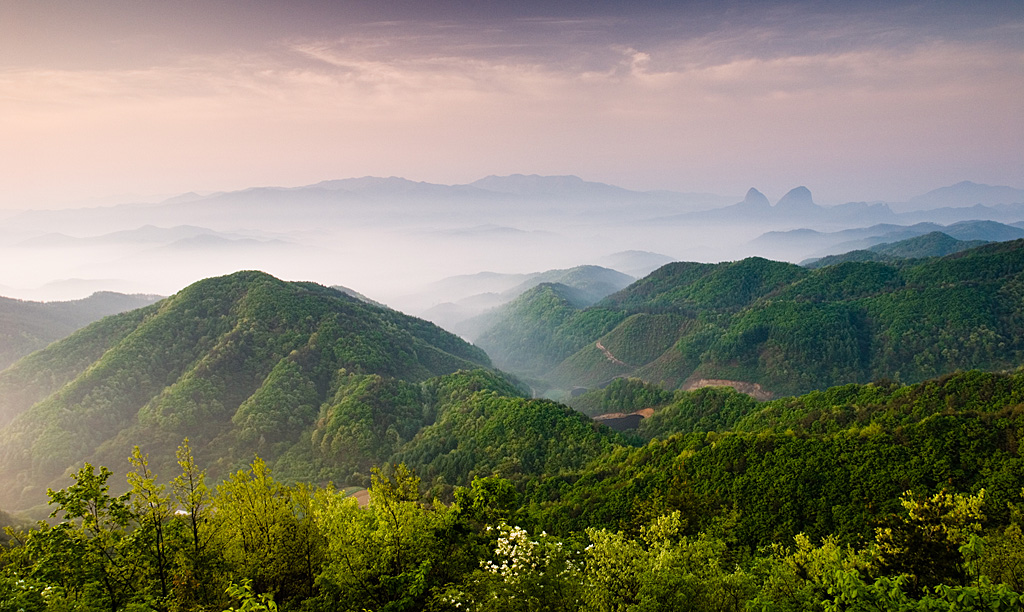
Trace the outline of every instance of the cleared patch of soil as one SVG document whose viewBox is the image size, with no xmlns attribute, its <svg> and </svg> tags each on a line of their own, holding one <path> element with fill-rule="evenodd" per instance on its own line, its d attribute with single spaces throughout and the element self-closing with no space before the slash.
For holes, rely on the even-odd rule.
<svg viewBox="0 0 1024 612">
<path fill-rule="evenodd" d="M 349 497 L 352 497 L 356 499 L 360 507 L 364 508 L 368 506 L 370 501 L 368 489 L 359 489 L 349 494 Z"/>
<path fill-rule="evenodd" d="M 650 417 L 654 412 L 654 408 L 646 408 L 630 413 L 609 413 L 594 417 L 594 420 L 603 424 L 616 431 L 624 431 L 638 428 L 641 421 L 646 418 Z"/>
<path fill-rule="evenodd" d="M 690 391 L 706 387 L 730 387 L 741 393 L 747 394 L 757 400 L 762 401 L 773 399 L 773 395 L 770 391 L 764 390 L 760 384 L 741 381 L 736 381 L 720 379 L 699 379 L 686 383 L 682 388 L 683 390 Z"/>
</svg>

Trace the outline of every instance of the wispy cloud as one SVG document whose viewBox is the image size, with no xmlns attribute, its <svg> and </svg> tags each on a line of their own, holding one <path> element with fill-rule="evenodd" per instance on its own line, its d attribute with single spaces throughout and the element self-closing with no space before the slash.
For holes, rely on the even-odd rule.
<svg viewBox="0 0 1024 612">
<path fill-rule="evenodd" d="M 1018 100 L 1024 99 L 1024 45 L 1014 41 L 1020 22 L 975 28 L 975 36 L 948 36 L 942 27 L 914 29 L 906 20 L 867 18 L 853 21 L 780 9 L 759 22 L 742 18 L 640 27 L 617 18 L 532 19 L 486 23 L 382 21 L 328 36 L 286 36 L 245 48 L 161 55 L 147 66 L 57 67 L 11 66 L 0 69 L 0 162 L 20 180 L 9 188 L 9 206 L 36 193 L 65 198 L 77 184 L 111 192 L 235 187 L 271 183 L 291 184 L 357 174 L 398 174 L 449 182 L 514 171 L 581 174 L 637 186 L 740 192 L 751 183 L 782 190 L 782 185 L 819 180 L 833 196 L 868 184 L 861 198 L 914 190 L 941 175 L 988 180 L 1012 180 L 1024 133 Z"/>
</svg>

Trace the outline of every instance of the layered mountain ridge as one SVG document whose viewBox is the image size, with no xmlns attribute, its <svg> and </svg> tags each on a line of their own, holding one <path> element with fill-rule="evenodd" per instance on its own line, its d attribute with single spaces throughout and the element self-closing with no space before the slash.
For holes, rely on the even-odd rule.
<svg viewBox="0 0 1024 612">
<path fill-rule="evenodd" d="M 145 306 L 156 301 L 159 296 L 141 295 L 129 295 L 107 291 L 94 293 L 90 297 L 79 300 L 56 302 L 33 302 L 0 297 L 0 371 L 20 358 L 47 345 L 100 318 Z"/>
<path fill-rule="evenodd" d="M 699 386 L 706 380 L 756 384 L 774 394 L 792 394 L 835 385 L 889 378 L 912 383 L 958 369 L 977 367 L 992 369 L 1015 368 L 1024 357 L 1024 313 L 1019 286 L 1024 275 L 1024 239 L 978 247 L 940 258 L 878 262 L 851 261 L 814 270 L 758 258 L 715 264 L 678 262 L 667 265 L 596 304 L 582 309 L 553 287 L 539 287 L 519 297 L 478 340 L 499 364 L 557 395 L 575 388 L 591 388 L 623 376 L 633 376 L 672 389 Z"/>
</svg>

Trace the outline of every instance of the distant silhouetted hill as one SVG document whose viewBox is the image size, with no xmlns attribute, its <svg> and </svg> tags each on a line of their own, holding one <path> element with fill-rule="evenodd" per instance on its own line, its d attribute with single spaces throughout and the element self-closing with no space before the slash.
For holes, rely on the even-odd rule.
<svg viewBox="0 0 1024 612">
<path fill-rule="evenodd" d="M 896 262 L 902 259 L 915 259 L 948 255 L 989 243 L 983 240 L 958 240 L 942 232 L 933 232 L 924 235 L 892 243 L 879 244 L 864 250 L 855 250 L 839 255 L 828 256 L 801 264 L 814 269 L 849 261 L 857 261 Z"/>
<path fill-rule="evenodd" d="M 0 371 L 18 359 L 72 333 L 76 330 L 103 317 L 146 306 L 160 298 L 155 296 L 139 295 L 129 295 L 111 292 L 98 292 L 85 299 L 60 302 L 33 302 L 0 297 Z"/>
<path fill-rule="evenodd" d="M 433 284 L 423 292 L 445 300 L 417 314 L 463 336 L 475 340 L 481 331 L 489 325 L 501 307 L 532 288 L 545 283 L 561 284 L 572 290 L 576 300 L 585 305 L 593 304 L 608 295 L 629 285 L 636 278 L 615 270 L 593 265 L 586 265 L 565 269 L 548 270 L 544 272 L 523 274 L 502 274 L 490 272 L 446 278 Z"/>
</svg>

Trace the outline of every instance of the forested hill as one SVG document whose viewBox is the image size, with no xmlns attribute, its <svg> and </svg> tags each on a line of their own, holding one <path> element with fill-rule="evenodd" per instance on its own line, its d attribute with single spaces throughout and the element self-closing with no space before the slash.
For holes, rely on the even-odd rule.
<svg viewBox="0 0 1024 612">
<path fill-rule="evenodd" d="M 0 371 L 20 358 L 70 334 L 74 331 L 105 316 L 120 313 L 152 304 L 159 297 L 146 295 L 129 295 L 112 292 L 98 292 L 85 299 L 56 302 L 33 302 L 0 297 Z"/>
<path fill-rule="evenodd" d="M 915 259 L 948 255 L 987 244 L 987 240 L 959 240 L 939 231 L 934 231 L 926 234 L 890 243 L 877 244 L 866 249 L 859 249 L 836 255 L 832 255 L 801 263 L 809 268 L 818 268 L 850 261 L 865 261 L 898 262 L 904 259 Z"/>
<path fill-rule="evenodd" d="M 336 290 L 311 283 L 288 283 L 259 272 L 243 272 L 201 281 L 152 306 L 102 320 L 22 360 L 0 374 L 0 507 L 15 508 L 44 501 L 46 486 L 86 460 L 122 468 L 134 443 L 146 442 L 157 466 L 174 465 L 174 450 L 186 435 L 217 475 L 257 453 L 271 461 L 297 451 L 295 444 L 305 439 L 303 466 L 309 471 L 313 431 L 335 443 L 332 463 L 324 467 L 355 471 L 368 468 L 379 453 L 384 456 L 423 427 L 424 412 L 418 382 L 463 369 L 491 366 L 485 353 L 428 322 L 361 302 Z M 365 410 L 367 424 L 350 417 L 345 424 L 351 444 L 339 438 L 331 414 L 360 392 L 366 397 L 353 411 Z M 388 409 L 370 411 L 375 401 Z"/>
<path fill-rule="evenodd" d="M 539 387 L 565 390 L 600 386 L 619 376 L 633 376 L 671 388 L 689 388 L 710 380 L 755 383 L 778 396 L 843 384 L 887 378 L 911 383 L 963 368 L 1001 369 L 1018 366 L 1024 353 L 1024 240 L 982 246 L 943 257 L 900 262 L 847 262 L 814 270 L 758 258 L 718 264 L 671 263 L 587 309 L 547 292 L 527 294 L 504 310 L 503 316 L 481 339 L 494 359 Z M 519 364 L 545 364 L 540 369 Z"/>
</svg>

